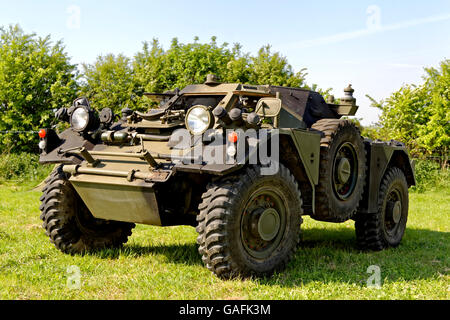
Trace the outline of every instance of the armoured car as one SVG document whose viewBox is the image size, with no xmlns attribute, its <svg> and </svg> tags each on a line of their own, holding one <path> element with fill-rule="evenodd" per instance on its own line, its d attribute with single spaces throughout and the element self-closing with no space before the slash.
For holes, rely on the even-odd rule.
<svg viewBox="0 0 450 320">
<path fill-rule="evenodd" d="M 399 245 L 406 227 L 408 212 L 408 188 L 415 184 L 413 165 L 403 143 L 395 141 L 373 141 L 362 137 L 358 127 L 345 116 L 353 116 L 358 108 L 350 84 L 345 90 L 345 96 L 337 101 L 331 96 L 326 102 L 322 95 L 310 90 L 269 85 L 253 85 L 234 83 L 220 83 L 214 75 L 208 75 L 206 82 L 163 93 L 144 93 L 150 101 L 156 101 L 157 107 L 141 112 L 124 108 L 118 116 L 108 107 L 97 112 L 86 98 L 76 99 L 70 108 L 60 108 L 56 114 L 58 120 L 70 122 L 70 128 L 60 133 L 48 127 L 39 131 L 40 162 L 58 164 L 45 182 L 40 207 L 43 227 L 55 247 L 66 253 L 77 253 L 109 247 L 118 247 L 126 242 L 136 223 L 159 226 L 188 225 L 196 227 L 199 252 L 206 267 L 221 278 L 252 275 L 263 276 L 283 269 L 298 249 L 302 219 L 306 215 L 321 221 L 339 223 L 351 219 L 355 220 L 356 242 L 361 249 L 378 250 Z"/>
</svg>

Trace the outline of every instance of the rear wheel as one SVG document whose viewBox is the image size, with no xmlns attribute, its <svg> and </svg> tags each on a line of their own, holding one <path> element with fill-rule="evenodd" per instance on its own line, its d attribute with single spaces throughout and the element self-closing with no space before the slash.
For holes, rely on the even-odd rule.
<svg viewBox="0 0 450 320">
<path fill-rule="evenodd" d="M 366 172 L 366 154 L 363 141 L 358 128 L 350 120 L 328 119 L 324 119 L 316 122 L 311 128 L 322 132 L 320 152 L 320 166 L 319 181 L 316 191 L 316 209 L 313 218 L 319 220 L 333 222 L 342 222 L 351 218 L 355 213 L 362 198 L 364 189 Z"/>
<path fill-rule="evenodd" d="M 67 253 L 77 253 L 109 247 L 117 247 L 125 243 L 131 234 L 131 230 L 135 225 L 131 223 L 104 220 L 94 218 L 86 206 L 76 192 L 68 180 L 66 175 L 62 170 L 62 166 L 58 166 L 50 175 L 46 180 L 46 184 L 43 190 L 43 194 L 40 199 L 41 203 L 40 209 L 42 213 L 40 217 L 43 222 L 43 226 L 52 243 L 61 251 Z"/>
<path fill-rule="evenodd" d="M 394 167 L 388 170 L 382 181 L 378 201 L 378 210 L 376 213 L 360 214 L 356 217 L 355 226 L 358 247 L 361 249 L 380 250 L 390 247 L 395 247 L 399 245 L 405 232 L 408 213 L 408 187 L 405 175 L 399 168 Z"/>
<path fill-rule="evenodd" d="M 235 175 L 209 184 L 199 207 L 200 211 L 197 229 L 199 235 L 197 239 L 199 246 L 199 251 L 207 268 L 222 278 L 253 275 L 261 276 L 270 274 L 277 270 L 283 269 L 292 257 L 297 247 L 299 240 L 302 210 L 301 194 L 294 178 L 287 168 L 281 165 L 278 174 L 270 176 L 261 175 L 261 168 L 257 166 L 248 168 L 240 175 Z"/>
</svg>

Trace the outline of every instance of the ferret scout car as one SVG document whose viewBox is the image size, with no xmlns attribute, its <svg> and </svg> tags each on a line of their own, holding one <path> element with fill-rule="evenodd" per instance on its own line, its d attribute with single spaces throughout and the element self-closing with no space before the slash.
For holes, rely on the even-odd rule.
<svg viewBox="0 0 450 320">
<path fill-rule="evenodd" d="M 52 243 L 64 253 L 77 253 L 109 247 L 118 247 L 126 242 L 136 223 L 160 226 L 189 225 L 196 227 L 199 252 L 206 267 L 221 278 L 252 275 L 263 276 L 284 268 L 298 248 L 302 216 L 307 215 L 317 220 L 337 223 L 355 219 L 357 245 L 363 249 L 379 250 L 398 246 L 405 231 L 408 213 L 408 188 L 415 184 L 414 170 L 404 144 L 395 141 L 383 142 L 364 139 L 354 122 L 341 117 L 354 115 L 357 109 L 351 86 L 345 89 L 345 96 L 335 103 L 332 98 L 326 102 L 319 93 L 303 89 L 266 85 L 250 85 L 218 82 L 214 75 L 208 75 L 206 83 L 189 85 L 183 89 L 164 93 L 146 93 L 147 98 L 159 101 L 159 107 L 142 112 L 123 109 L 121 115 L 115 115 L 109 107 L 97 112 L 85 98 L 76 99 L 71 107 L 58 109 L 56 118 L 70 123 L 70 128 L 58 134 L 50 128 L 40 130 L 40 162 L 58 164 L 45 182 L 40 209 L 44 228 Z"/>
</svg>

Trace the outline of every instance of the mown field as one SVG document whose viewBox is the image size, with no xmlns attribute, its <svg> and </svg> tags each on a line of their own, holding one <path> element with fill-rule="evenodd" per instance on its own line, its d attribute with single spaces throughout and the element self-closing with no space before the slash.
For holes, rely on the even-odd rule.
<svg viewBox="0 0 450 320">
<path fill-rule="evenodd" d="M 31 186 L 16 186 L 9 183 L 0 184 L 0 299 L 450 299 L 450 232 L 450 189 L 423 193 L 412 193 L 410 197 L 410 213 L 407 231 L 400 248 L 378 252 L 361 252 L 355 249 L 354 222 L 339 224 L 322 223 L 306 218 L 303 227 L 303 240 L 293 260 L 285 271 L 270 278 L 224 281 L 217 278 L 203 266 L 195 244 L 196 233 L 193 227 L 178 227 L 162 228 L 146 226 L 137 226 L 128 242 L 122 249 L 108 250 L 82 256 L 65 255 L 54 248 L 45 235 L 39 219 L 39 192 L 33 191 Z M 367 287 L 367 268 L 372 265 L 380 266 L 382 283 L 381 289 Z M 81 281 L 79 289 L 71 289 L 67 282 L 71 275 L 66 268 L 74 265 L 80 269 Z"/>
</svg>

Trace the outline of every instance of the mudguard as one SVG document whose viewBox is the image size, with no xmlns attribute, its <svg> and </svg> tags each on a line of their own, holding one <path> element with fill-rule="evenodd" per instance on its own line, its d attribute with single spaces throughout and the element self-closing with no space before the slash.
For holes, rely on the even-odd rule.
<svg viewBox="0 0 450 320">
<path fill-rule="evenodd" d="M 320 143 L 321 135 L 319 132 L 315 132 L 301 129 L 280 129 L 280 134 L 289 135 L 296 147 L 299 156 L 304 167 L 309 180 L 312 187 L 318 183 L 319 175 L 320 153 Z M 284 152 L 281 149 L 280 152 Z"/>
<path fill-rule="evenodd" d="M 406 177 L 408 185 L 408 187 L 416 185 L 414 170 L 414 163 L 411 159 L 407 150 L 403 143 L 392 140 L 388 142 L 374 141 L 366 138 L 364 142 L 367 154 L 367 171 L 366 182 L 363 199 L 361 203 L 358 211 L 364 213 L 372 213 L 378 211 L 378 200 L 380 185 L 383 178 L 388 168 L 393 167 L 397 167 L 402 170 Z"/>
</svg>

